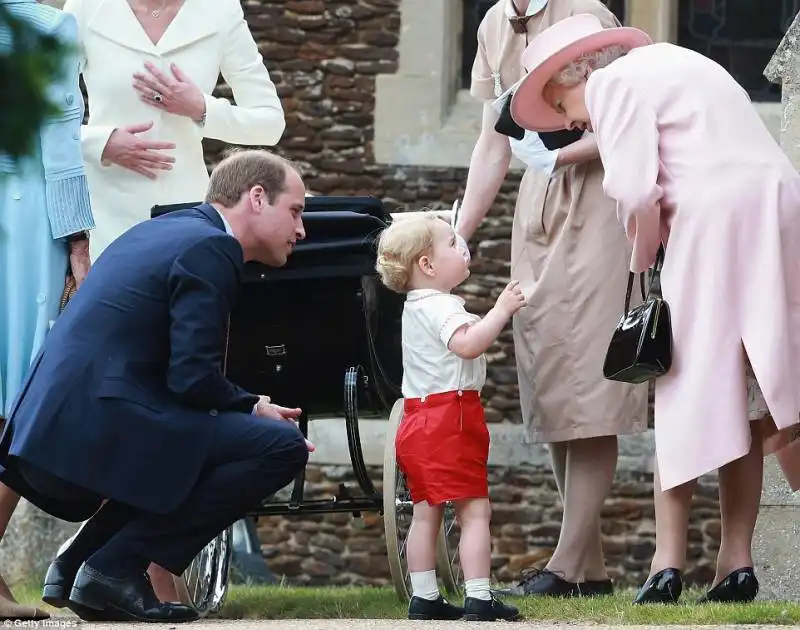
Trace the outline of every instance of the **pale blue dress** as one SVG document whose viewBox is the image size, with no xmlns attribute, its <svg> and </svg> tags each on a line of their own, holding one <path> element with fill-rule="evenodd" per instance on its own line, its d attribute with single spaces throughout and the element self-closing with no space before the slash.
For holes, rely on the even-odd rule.
<svg viewBox="0 0 800 630">
<path fill-rule="evenodd" d="M 84 111 L 84 102 L 79 88 L 78 57 L 67 56 L 61 80 L 48 87 L 50 99 L 59 106 L 61 113 L 42 127 L 31 155 L 16 163 L 0 152 L 0 417 L 7 417 L 28 370 L 58 313 L 69 265 L 67 235 L 94 228 L 80 147 L 80 128 Z M 56 34 L 62 41 L 76 43 L 77 26 L 72 16 L 49 6 L 36 4 L 35 0 L 0 0 L 14 15 L 31 22 L 43 31 Z M 9 48 L 11 38 L 8 30 L 0 24 L 0 52 Z"/>
</svg>

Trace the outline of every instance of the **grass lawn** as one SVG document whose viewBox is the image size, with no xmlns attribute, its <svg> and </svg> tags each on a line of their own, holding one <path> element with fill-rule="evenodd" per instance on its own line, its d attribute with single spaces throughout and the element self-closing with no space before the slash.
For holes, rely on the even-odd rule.
<svg viewBox="0 0 800 630">
<path fill-rule="evenodd" d="M 702 591 L 685 591 L 681 599 L 686 603 L 675 606 L 653 605 L 636 607 L 630 603 L 634 595 L 634 590 L 628 590 L 611 597 L 559 599 L 550 598 L 532 599 L 503 598 L 507 602 L 516 604 L 530 621 L 590 622 L 611 624 L 670 625 L 800 624 L 800 603 L 764 601 L 741 605 L 696 605 L 692 603 Z M 219 616 L 228 619 L 265 619 L 368 618 L 400 619 L 405 617 L 406 607 L 398 601 L 393 589 L 364 587 L 328 588 L 237 586 L 231 588 L 227 601 Z M 55 615 L 72 614 L 46 605 L 40 601 L 40 586 L 17 585 L 13 588 L 17 599 L 21 602 L 39 607 Z"/>
<path fill-rule="evenodd" d="M 740 605 L 696 605 L 692 603 L 703 591 L 687 591 L 681 598 L 685 603 L 675 606 L 656 605 L 636 606 L 630 603 L 636 592 L 629 590 L 610 597 L 558 599 L 551 598 L 531 599 L 504 598 L 504 601 L 517 605 L 528 620 L 551 621 L 592 622 L 614 624 L 679 624 L 683 625 L 736 624 L 800 624 L 800 603 L 762 601 Z M 351 618 L 405 618 L 406 607 L 398 601 L 393 590 L 388 588 L 336 588 L 260 587 L 233 586 L 220 616 L 233 619 Z"/>
</svg>

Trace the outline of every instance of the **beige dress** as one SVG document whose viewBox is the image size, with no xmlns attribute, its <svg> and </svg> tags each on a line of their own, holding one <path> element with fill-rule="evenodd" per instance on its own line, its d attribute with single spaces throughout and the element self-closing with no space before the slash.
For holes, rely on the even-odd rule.
<svg viewBox="0 0 800 630">
<path fill-rule="evenodd" d="M 605 196 L 602 189 L 603 168 L 599 160 L 558 169 L 551 177 L 534 169 L 526 170 L 519 189 L 512 232 L 512 278 L 519 281 L 530 305 L 515 316 L 513 325 L 521 410 L 529 442 L 556 442 L 645 431 L 647 424 L 647 385 L 636 386 L 605 380 L 601 371 L 610 337 L 622 314 L 631 249 L 616 215 L 616 203 Z M 524 75 L 520 57 L 526 45 L 539 31 L 575 13 L 593 13 L 609 28 L 620 24 L 600 0 L 551 0 L 542 12 L 532 17 L 527 24 L 528 35 L 514 34 L 506 13 L 510 0 L 500 0 L 489 10 L 478 30 L 478 50 L 472 72 L 471 95 L 483 101 L 492 101 Z"/>
</svg>

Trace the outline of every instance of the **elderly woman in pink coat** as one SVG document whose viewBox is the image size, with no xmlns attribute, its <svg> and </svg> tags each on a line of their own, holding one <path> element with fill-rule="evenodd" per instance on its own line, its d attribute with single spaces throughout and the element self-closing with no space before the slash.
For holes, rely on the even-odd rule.
<svg viewBox="0 0 800 630">
<path fill-rule="evenodd" d="M 595 133 L 605 173 L 603 184 L 606 194 L 618 202 L 618 215 L 633 246 L 630 271 L 643 273 L 654 263 L 662 242 L 666 250 L 661 277 L 663 295 L 672 311 L 673 359 L 670 371 L 656 381 L 655 403 L 656 471 L 655 487 L 656 547 L 650 575 L 635 602 L 676 602 L 681 593 L 691 499 L 697 478 L 718 468 L 722 532 L 714 584 L 701 601 L 750 601 L 759 587 L 753 569 L 751 542 L 759 506 L 764 453 L 776 451 L 793 489 L 800 487 L 796 466 L 791 466 L 789 441 L 800 420 L 800 178 L 753 108 L 747 94 L 721 66 L 698 53 L 667 43 L 653 44 L 645 33 L 633 28 L 603 29 L 595 16 L 577 14 L 542 32 L 527 48 L 522 61 L 528 73 L 515 92 L 510 113 L 521 127 L 535 131 L 576 128 Z"/>
</svg>

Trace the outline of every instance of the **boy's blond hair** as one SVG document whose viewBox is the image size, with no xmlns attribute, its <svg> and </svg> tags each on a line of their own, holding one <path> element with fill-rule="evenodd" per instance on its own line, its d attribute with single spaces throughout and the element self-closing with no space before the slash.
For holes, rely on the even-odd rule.
<svg viewBox="0 0 800 630">
<path fill-rule="evenodd" d="M 433 245 L 435 221 L 443 220 L 433 212 L 426 211 L 398 219 L 382 232 L 378 242 L 376 269 L 382 281 L 389 289 L 398 293 L 405 293 L 410 289 L 409 285 L 413 268 L 422 256 L 430 253 Z"/>
</svg>

